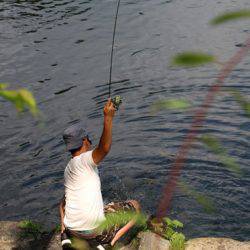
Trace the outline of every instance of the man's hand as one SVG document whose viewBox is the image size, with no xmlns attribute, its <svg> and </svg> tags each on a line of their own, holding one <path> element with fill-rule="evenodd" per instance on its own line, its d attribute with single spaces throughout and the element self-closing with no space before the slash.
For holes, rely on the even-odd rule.
<svg viewBox="0 0 250 250">
<path fill-rule="evenodd" d="M 100 141 L 98 145 L 94 150 L 92 154 L 93 159 L 96 164 L 100 163 L 108 153 L 110 151 L 112 140 L 112 122 L 115 112 L 115 108 L 110 98 L 109 98 L 106 104 L 105 104 L 103 112 L 104 112 L 104 122 L 102 136 L 101 135 Z"/>
<path fill-rule="evenodd" d="M 109 98 L 106 104 L 105 104 L 103 112 L 104 112 L 104 116 L 107 117 L 111 117 L 113 118 L 115 114 L 115 110 L 116 111 L 114 106 L 111 100 L 111 98 Z"/>
</svg>

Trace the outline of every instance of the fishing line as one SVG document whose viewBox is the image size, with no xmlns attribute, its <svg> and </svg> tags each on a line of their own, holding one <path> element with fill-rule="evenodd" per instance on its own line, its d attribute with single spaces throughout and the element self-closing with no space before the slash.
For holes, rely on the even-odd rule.
<svg viewBox="0 0 250 250">
<path fill-rule="evenodd" d="M 121 0 L 118 0 L 117 5 L 115 17 L 114 27 L 113 30 L 112 42 L 111 51 L 110 60 L 109 77 L 109 99 L 111 96 L 111 85 L 112 77 L 113 61 L 114 47 L 115 39 L 116 29 L 118 16 L 120 4 Z"/>
</svg>

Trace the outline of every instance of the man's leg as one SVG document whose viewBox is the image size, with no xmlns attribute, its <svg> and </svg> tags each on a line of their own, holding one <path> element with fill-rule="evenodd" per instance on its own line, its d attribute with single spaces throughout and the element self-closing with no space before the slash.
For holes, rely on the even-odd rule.
<svg viewBox="0 0 250 250">
<path fill-rule="evenodd" d="M 118 239 L 122 237 L 125 233 L 135 225 L 135 221 L 133 220 L 131 220 L 116 233 L 115 236 L 111 242 L 111 246 L 113 246 Z M 135 209 L 137 213 L 140 213 L 141 209 L 139 202 L 135 200 L 129 200 L 128 202 L 132 204 Z"/>
</svg>

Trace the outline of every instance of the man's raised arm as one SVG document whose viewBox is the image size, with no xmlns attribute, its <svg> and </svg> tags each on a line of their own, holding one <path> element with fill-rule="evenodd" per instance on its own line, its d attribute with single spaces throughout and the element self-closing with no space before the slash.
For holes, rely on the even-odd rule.
<svg viewBox="0 0 250 250">
<path fill-rule="evenodd" d="M 111 100 L 110 98 L 105 105 L 103 112 L 104 114 L 104 120 L 103 131 L 101 136 L 100 141 L 98 145 L 94 150 L 92 155 L 93 159 L 96 164 L 100 163 L 110 150 L 112 141 L 112 128 L 113 118 L 115 113 L 115 109 Z"/>
</svg>

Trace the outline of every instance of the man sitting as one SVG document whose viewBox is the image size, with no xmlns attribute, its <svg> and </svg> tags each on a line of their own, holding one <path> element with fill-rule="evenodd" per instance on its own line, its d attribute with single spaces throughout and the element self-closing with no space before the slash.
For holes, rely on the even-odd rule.
<svg viewBox="0 0 250 250">
<path fill-rule="evenodd" d="M 101 244 L 104 243 L 109 243 L 113 246 L 117 240 L 129 230 L 134 225 L 133 221 L 128 222 L 125 226 L 121 228 L 114 226 L 114 228 L 100 235 L 97 230 L 97 229 L 101 222 L 105 220 L 105 213 L 120 211 L 133 210 L 139 212 L 140 208 L 139 203 L 134 200 L 107 204 L 109 205 L 104 206 L 101 192 L 101 185 L 98 173 L 97 165 L 103 160 L 110 150 L 112 141 L 112 124 L 115 113 L 115 109 L 111 100 L 109 99 L 105 105 L 104 110 L 104 120 L 103 131 L 98 146 L 93 150 L 91 150 L 91 141 L 86 131 L 79 124 L 73 125 L 64 131 L 63 138 L 66 145 L 67 149 L 71 153 L 72 157 L 66 167 L 64 174 L 65 195 L 60 204 L 61 226 L 61 232 L 67 231 L 74 236 L 86 239 L 94 239 Z"/>
</svg>

